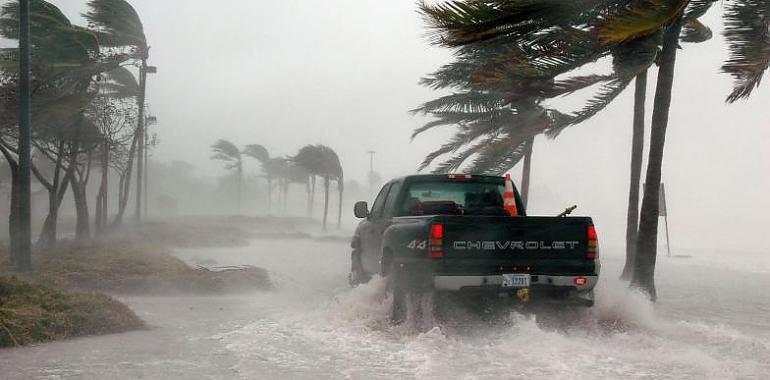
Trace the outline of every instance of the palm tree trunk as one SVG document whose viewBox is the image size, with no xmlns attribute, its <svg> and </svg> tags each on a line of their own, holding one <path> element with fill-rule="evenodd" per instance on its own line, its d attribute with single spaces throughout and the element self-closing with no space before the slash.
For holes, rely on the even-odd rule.
<svg viewBox="0 0 770 380">
<path fill-rule="evenodd" d="M 271 210 L 272 200 L 272 189 L 273 191 L 272 184 L 272 179 L 269 175 L 267 178 L 268 191 L 268 195 L 267 204 L 268 214 L 269 214 Z"/>
<path fill-rule="evenodd" d="M 522 171 L 521 196 L 522 202 L 526 210 L 527 205 L 528 196 L 530 185 L 531 165 L 534 137 L 528 140 L 524 158 L 523 166 Z"/>
<path fill-rule="evenodd" d="M 136 195 L 136 201 L 134 218 L 137 223 L 141 222 L 142 199 L 143 188 L 144 156 L 145 144 L 144 134 L 145 124 L 144 108 L 146 88 L 146 74 L 147 64 L 146 59 L 142 59 L 142 63 L 140 69 L 140 92 L 137 98 L 138 108 L 137 128 L 135 133 L 135 137 L 137 141 L 137 172 Z"/>
<path fill-rule="evenodd" d="M 97 236 L 103 235 L 105 229 L 107 216 L 108 180 L 109 146 L 106 141 L 103 145 L 100 163 L 101 169 L 101 178 L 100 185 L 96 200 L 95 223 L 95 232 Z"/>
<path fill-rule="evenodd" d="M 112 223 L 113 228 L 121 225 L 126 210 L 130 192 L 131 177 L 134 158 L 137 147 L 137 135 L 134 134 L 128 156 L 127 168 L 121 179 L 121 185 L 118 208 L 118 211 Z"/>
<path fill-rule="evenodd" d="M 636 87 L 635 89 L 632 144 L 631 154 L 630 175 L 630 183 L 628 201 L 626 239 L 626 259 L 623 271 L 621 275 L 621 280 L 629 280 L 633 271 L 634 255 L 638 230 L 639 204 L 639 194 L 643 156 L 644 140 L 644 126 L 647 80 L 647 70 L 637 75 L 635 82 Z"/>
<path fill-rule="evenodd" d="M 237 214 L 240 214 L 242 206 L 242 198 L 243 176 L 243 169 L 242 164 L 243 163 L 239 162 L 237 168 L 237 177 L 238 175 L 237 182 Z"/>
<path fill-rule="evenodd" d="M 327 229 L 327 218 L 328 212 L 329 196 L 330 182 L 330 178 L 326 177 L 324 179 L 325 198 L 324 203 L 324 207 L 323 222 L 322 227 L 323 225 L 323 230 L 326 231 Z"/>
<path fill-rule="evenodd" d="M 343 204 L 343 199 L 344 183 L 343 179 L 340 178 L 338 181 L 339 202 L 338 205 L 338 219 L 337 228 L 340 229 L 341 227 L 342 212 Z"/>
<path fill-rule="evenodd" d="M 670 107 L 676 56 L 683 18 L 681 14 L 666 30 L 657 81 L 654 102 L 651 128 L 650 149 L 640 219 L 635 255 L 633 276 L 631 285 L 647 293 L 652 301 L 657 297 L 654 280 L 654 274 L 657 250 L 657 239 L 659 212 L 659 193 L 661 178 L 662 162 Z"/>
<path fill-rule="evenodd" d="M 309 217 L 312 217 L 313 213 L 314 200 L 315 196 L 316 180 L 316 176 L 312 174 L 311 179 L 311 187 L 309 213 Z"/>
<path fill-rule="evenodd" d="M 311 215 L 312 204 L 311 195 L 311 181 L 310 176 L 308 176 L 306 184 L 307 198 L 307 214 L 309 218 Z"/>
</svg>

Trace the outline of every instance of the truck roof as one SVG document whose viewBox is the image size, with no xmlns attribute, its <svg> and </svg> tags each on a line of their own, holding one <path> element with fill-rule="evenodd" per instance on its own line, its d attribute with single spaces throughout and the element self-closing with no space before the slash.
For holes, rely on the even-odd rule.
<svg viewBox="0 0 770 380">
<path fill-rule="evenodd" d="M 505 177 L 501 176 L 484 175 L 468 174 L 453 173 L 449 174 L 418 174 L 399 177 L 387 182 L 396 182 L 411 181 L 409 182 L 422 181 L 444 180 L 452 178 L 449 176 L 457 176 L 461 177 L 466 176 L 471 176 L 467 179 L 480 179 L 485 181 L 495 182 L 500 181 Z"/>
</svg>

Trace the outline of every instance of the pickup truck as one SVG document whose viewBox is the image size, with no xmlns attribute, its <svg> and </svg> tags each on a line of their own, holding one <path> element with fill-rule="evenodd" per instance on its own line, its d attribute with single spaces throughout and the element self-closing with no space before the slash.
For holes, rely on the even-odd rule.
<svg viewBox="0 0 770 380">
<path fill-rule="evenodd" d="M 409 293 L 448 292 L 479 297 L 509 298 L 518 303 L 543 301 L 585 306 L 593 306 L 593 289 L 597 282 L 600 268 L 596 230 L 590 217 L 528 216 L 518 192 L 514 189 L 516 216 L 504 208 L 505 177 L 452 174 L 447 175 L 415 175 L 394 179 L 382 187 L 370 210 L 366 202 L 356 202 L 354 209 L 355 216 L 362 219 L 355 232 L 351 244 L 352 248 L 350 282 L 353 286 L 366 282 L 375 274 L 386 277 L 393 299 L 391 318 L 394 323 L 402 322 L 407 313 Z"/>
</svg>

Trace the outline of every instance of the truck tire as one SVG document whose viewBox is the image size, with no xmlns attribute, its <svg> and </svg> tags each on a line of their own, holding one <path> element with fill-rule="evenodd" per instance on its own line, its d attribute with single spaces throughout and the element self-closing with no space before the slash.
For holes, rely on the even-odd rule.
<svg viewBox="0 0 770 380">
<path fill-rule="evenodd" d="M 364 270 L 361 261 L 360 251 L 354 250 L 351 254 L 351 270 L 348 277 L 348 282 L 351 287 L 356 287 L 359 285 L 367 283 L 371 280 L 371 275 Z"/>
<path fill-rule="evenodd" d="M 387 289 L 392 295 L 392 303 L 390 315 L 390 321 L 393 325 L 397 325 L 403 323 L 408 315 L 407 290 L 403 283 L 400 282 L 396 277 L 396 271 L 391 262 L 386 273 L 387 277 Z"/>
</svg>

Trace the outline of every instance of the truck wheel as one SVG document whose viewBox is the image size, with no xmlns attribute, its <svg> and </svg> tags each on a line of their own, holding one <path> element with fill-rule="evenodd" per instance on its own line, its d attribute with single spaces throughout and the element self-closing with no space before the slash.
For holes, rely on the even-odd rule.
<svg viewBox="0 0 770 380">
<path fill-rule="evenodd" d="M 387 289 L 391 292 L 393 300 L 390 315 L 390 320 L 392 324 L 397 325 L 402 323 L 406 320 L 407 314 L 407 291 L 403 283 L 400 283 L 396 278 L 396 272 L 391 264 L 387 271 Z"/>
<path fill-rule="evenodd" d="M 368 283 L 371 279 L 371 275 L 363 270 L 361 259 L 359 251 L 353 251 L 351 255 L 351 270 L 348 277 L 348 282 L 351 287 L 357 287 L 358 285 Z"/>
</svg>

